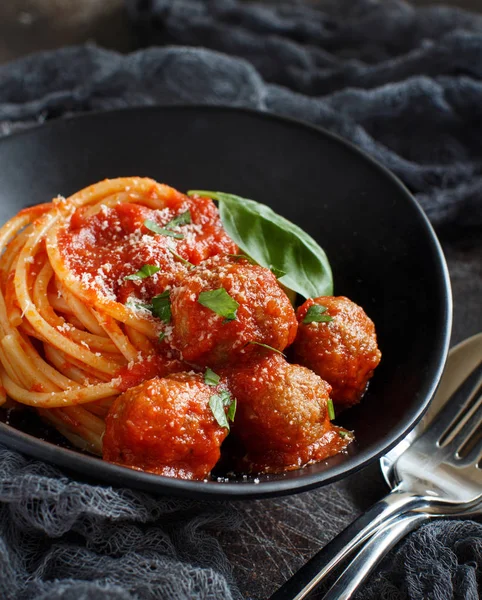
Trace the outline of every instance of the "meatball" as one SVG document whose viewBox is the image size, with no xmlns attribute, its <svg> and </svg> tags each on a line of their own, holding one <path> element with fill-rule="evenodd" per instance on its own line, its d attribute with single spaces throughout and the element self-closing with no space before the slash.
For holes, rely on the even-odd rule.
<svg viewBox="0 0 482 600">
<path fill-rule="evenodd" d="M 362 308 L 347 298 L 342 297 L 322 297 L 307 300 L 296 312 L 299 323 L 298 333 L 293 346 L 295 359 L 315 372 L 332 386 L 331 398 L 337 407 L 345 408 L 359 402 L 365 391 L 369 380 L 380 361 L 381 354 L 378 348 L 374 324 L 366 314 Z M 305 323 L 309 309 L 315 305 L 321 305 L 327 309 L 321 315 L 331 317 L 330 321 Z"/>
<path fill-rule="evenodd" d="M 211 396 L 227 388 L 222 382 L 216 386 L 205 385 L 201 374 L 181 372 L 162 378 L 154 378 L 128 390 L 115 400 L 106 418 L 106 429 L 103 441 L 103 459 L 133 468 L 171 477 L 201 480 L 209 476 L 210 472 L 220 457 L 220 447 L 228 432 L 227 428 L 219 426 L 209 405 Z"/>
<path fill-rule="evenodd" d="M 265 344 L 281 351 L 291 344 L 296 334 L 297 326 L 296 316 L 289 300 L 270 270 L 253 264 L 243 258 L 225 256 L 212 258 L 205 261 L 184 278 L 179 286 L 174 288 L 171 293 L 172 324 L 173 328 L 172 345 L 181 353 L 183 360 L 202 366 L 206 365 L 213 366 L 231 364 L 250 355 L 261 354 L 264 350 L 258 345 L 251 343 Z M 224 296 L 221 301 L 233 305 L 235 310 L 228 318 L 216 310 L 200 303 L 214 291 L 221 291 Z"/>
<path fill-rule="evenodd" d="M 235 368 L 227 368 L 222 371 L 228 379 L 230 389 L 237 400 L 237 410 L 232 429 L 233 435 L 243 448 L 244 456 L 236 466 L 241 471 L 272 473 L 298 468 L 334 455 L 344 449 L 352 439 L 351 434 L 331 424 L 327 406 L 331 387 L 317 375 L 305 367 L 290 364 L 280 355 L 272 353 L 270 355 Z"/>
</svg>

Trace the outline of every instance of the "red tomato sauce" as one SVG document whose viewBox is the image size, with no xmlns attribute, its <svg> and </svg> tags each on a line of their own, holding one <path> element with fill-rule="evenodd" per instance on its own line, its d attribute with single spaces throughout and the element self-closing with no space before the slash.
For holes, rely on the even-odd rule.
<svg viewBox="0 0 482 600">
<path fill-rule="evenodd" d="M 168 201 L 163 209 L 157 210 L 133 203 L 122 203 L 109 207 L 103 206 L 93 215 L 90 207 L 81 207 L 72 215 L 69 227 L 58 235 L 58 245 L 60 252 L 68 267 L 81 281 L 84 287 L 118 302 L 125 303 L 131 299 L 146 302 L 169 287 L 179 282 L 189 270 L 189 263 L 196 265 L 208 258 L 217 254 L 236 253 L 238 248 L 225 232 L 222 226 L 216 206 L 208 198 L 190 198 L 180 194 Z M 186 212 L 190 213 L 191 223 L 172 227 L 172 232 L 181 238 L 154 233 L 144 224 L 150 220 L 163 229 L 172 219 Z M 156 273 L 144 278 L 130 280 L 124 278 L 137 273 L 146 265 L 153 265 L 161 269 Z"/>
<path fill-rule="evenodd" d="M 122 380 L 118 388 L 122 393 L 128 389 L 136 386 L 147 380 L 157 377 L 165 377 L 170 374 L 185 371 L 189 371 L 190 367 L 178 360 L 171 360 L 159 355 L 145 356 L 141 361 L 120 368 L 116 375 Z"/>
</svg>

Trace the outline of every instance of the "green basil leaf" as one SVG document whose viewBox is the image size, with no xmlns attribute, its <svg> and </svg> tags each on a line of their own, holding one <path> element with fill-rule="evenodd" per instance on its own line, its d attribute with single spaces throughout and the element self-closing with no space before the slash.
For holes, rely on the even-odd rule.
<svg viewBox="0 0 482 600">
<path fill-rule="evenodd" d="M 327 408 L 330 421 L 335 419 L 335 412 L 333 402 L 331 398 L 330 397 L 327 401 Z"/>
<path fill-rule="evenodd" d="M 178 215 L 171 220 L 165 225 L 165 229 L 171 229 L 182 225 L 189 224 L 192 222 L 190 210 L 188 210 Z"/>
<path fill-rule="evenodd" d="M 251 344 L 260 346 L 267 349 L 275 352 L 285 357 L 286 356 L 284 353 L 277 349 L 269 345 L 255 341 L 249 341 L 248 344 Z"/>
<path fill-rule="evenodd" d="M 215 394 L 210 397 L 209 401 L 209 405 L 211 409 L 213 415 L 220 427 L 224 427 L 229 430 L 230 428 L 224 406 L 223 400 L 220 395 Z"/>
<path fill-rule="evenodd" d="M 167 290 L 166 291 L 152 298 L 152 314 L 168 324 L 171 319 L 171 313 L 170 292 L 171 291 Z"/>
<path fill-rule="evenodd" d="M 270 268 L 270 269 L 277 279 L 280 279 L 287 274 L 286 271 L 284 271 L 275 267 L 276 266 L 271 265 Z"/>
<path fill-rule="evenodd" d="M 219 392 L 219 396 L 220 396 L 224 406 L 230 406 L 230 405 L 232 402 L 232 398 L 229 391 L 227 390 L 221 390 L 220 394 Z"/>
<path fill-rule="evenodd" d="M 209 291 L 201 292 L 198 298 L 198 302 L 202 305 L 208 308 L 220 316 L 224 317 L 228 321 L 235 320 L 237 309 L 239 305 L 228 293 L 223 287 L 218 289 Z"/>
<path fill-rule="evenodd" d="M 222 390 L 219 394 L 212 395 L 209 400 L 209 405 L 213 415 L 220 426 L 225 427 L 230 430 L 229 421 L 233 422 L 235 417 L 237 405 L 236 398 L 232 398 L 230 392 L 226 390 Z M 225 407 L 229 407 L 227 411 L 225 411 Z"/>
<path fill-rule="evenodd" d="M 140 270 L 134 274 L 129 275 L 124 277 L 124 280 L 134 280 L 143 279 L 148 277 L 156 273 L 160 270 L 159 266 L 147 264 L 142 266 Z"/>
<path fill-rule="evenodd" d="M 237 259 L 245 259 L 251 264 L 257 265 L 256 261 L 249 256 L 244 254 L 228 254 L 229 257 Z"/>
<path fill-rule="evenodd" d="M 333 295 L 333 283 L 331 269 L 325 253 L 315 240 L 299 227 L 276 213 L 267 206 L 251 200 L 222 192 L 202 191 L 194 190 L 187 193 L 208 197 L 219 202 L 219 212 L 224 227 L 230 237 L 241 249 L 258 263 L 267 268 L 273 268 L 286 273 L 279 280 L 285 287 L 294 291 L 307 299 L 325 295 Z"/>
<path fill-rule="evenodd" d="M 195 268 L 195 265 L 191 263 L 173 250 L 171 247 L 168 247 L 168 249 L 174 257 L 187 266 L 191 269 Z"/>
<path fill-rule="evenodd" d="M 218 385 L 218 384 L 220 380 L 220 376 L 218 375 L 212 370 L 208 367 L 207 367 L 205 372 L 204 375 L 204 381 L 207 385 L 214 386 Z"/>
<path fill-rule="evenodd" d="M 236 414 L 237 402 L 236 398 L 233 398 L 229 406 L 227 413 L 227 417 L 229 421 L 234 422 L 235 414 Z"/>
<path fill-rule="evenodd" d="M 144 221 L 144 225 L 146 228 L 154 233 L 178 239 L 183 239 L 184 235 L 176 233 L 164 228 L 160 227 L 158 224 L 151 220 L 148 219 Z"/>
<path fill-rule="evenodd" d="M 330 322 L 334 318 L 327 314 L 323 314 L 327 311 L 327 307 L 320 305 L 315 304 L 315 305 L 310 306 L 303 320 L 303 324 L 307 324 L 315 322 Z"/>
</svg>

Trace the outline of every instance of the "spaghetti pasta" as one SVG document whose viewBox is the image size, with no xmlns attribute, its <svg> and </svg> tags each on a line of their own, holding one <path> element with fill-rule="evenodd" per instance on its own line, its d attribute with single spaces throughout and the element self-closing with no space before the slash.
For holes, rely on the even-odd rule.
<svg viewBox="0 0 482 600">
<path fill-rule="evenodd" d="M 153 364 L 138 371 L 137 382 L 147 373 L 154 375 L 165 370 L 169 357 L 158 358 L 160 325 L 148 311 L 120 302 L 109 287 L 123 276 L 116 273 L 116 281 L 105 272 L 103 280 L 96 274 L 94 283 L 86 280 L 85 273 L 75 269 L 75 258 L 88 263 L 88 253 L 96 254 L 95 244 L 76 242 L 77 257 L 65 240 L 72 234 L 72 218 L 83 218 L 84 230 L 80 229 L 80 238 L 93 225 L 95 216 L 102 215 L 102 225 L 106 230 L 115 225 L 116 208 L 126 204 L 144 210 L 154 219 L 157 212 L 167 221 L 193 202 L 173 189 L 146 178 L 119 178 L 94 184 L 68 198 L 58 197 L 51 202 L 25 209 L 4 225 L 0 232 L 1 273 L 0 280 L 0 374 L 2 385 L 1 403 L 5 402 L 7 396 L 19 403 L 35 407 L 43 418 L 50 422 L 75 445 L 98 454 L 102 453 L 103 418 L 113 400 L 126 386 L 124 375 L 146 362 Z M 142 228 L 126 230 L 125 226 L 117 235 L 117 246 L 133 251 L 133 237 L 142 250 Z M 204 235 L 209 219 L 193 221 L 190 233 L 194 246 Z M 219 227 L 213 237 L 228 250 L 235 248 L 233 243 L 219 235 Z M 171 267 L 174 263 L 168 251 L 163 264 Z M 157 242 L 161 254 L 166 254 L 165 244 Z M 206 255 L 217 251 L 216 242 Z M 144 239 L 145 245 L 154 243 L 152 239 Z M 130 375 L 129 384 L 137 383 Z"/>
</svg>

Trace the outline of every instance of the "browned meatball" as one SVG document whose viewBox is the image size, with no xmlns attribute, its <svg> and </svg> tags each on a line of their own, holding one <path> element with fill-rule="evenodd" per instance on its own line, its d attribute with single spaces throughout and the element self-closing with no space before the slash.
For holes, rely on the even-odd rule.
<svg viewBox="0 0 482 600">
<path fill-rule="evenodd" d="M 226 256 L 212 258 L 205 261 L 182 280 L 181 284 L 171 291 L 171 302 L 173 333 L 172 343 L 186 361 L 200 365 L 214 366 L 233 363 L 252 354 L 260 354 L 262 348 L 250 342 L 263 343 L 282 351 L 292 342 L 296 334 L 297 324 L 295 313 L 286 295 L 270 270 L 250 263 L 245 259 Z M 234 306 L 231 316 L 224 316 L 202 303 L 212 292 L 221 292 L 224 296 L 220 301 Z"/>
<path fill-rule="evenodd" d="M 336 406 L 342 408 L 358 403 L 366 390 L 367 384 L 381 358 L 381 354 L 378 348 L 374 324 L 361 307 L 345 297 L 322 297 L 307 300 L 297 311 L 299 326 L 298 333 L 293 346 L 295 359 L 315 372 L 332 386 L 331 396 Z M 332 317 L 330 321 L 306 323 L 314 309 L 308 310 L 315 305 L 323 306 L 327 309 L 321 315 Z"/>
<path fill-rule="evenodd" d="M 217 423 L 209 404 L 210 398 L 227 387 L 222 383 L 214 387 L 205 384 L 202 375 L 184 372 L 170 375 L 165 378 L 154 378 L 128 390 L 117 398 L 110 409 L 106 419 L 106 429 L 103 441 L 103 458 L 111 462 L 165 476 L 201 480 L 207 477 L 219 458 L 221 445 L 229 430 Z"/>
<path fill-rule="evenodd" d="M 290 364 L 280 355 L 272 353 L 265 357 L 236 368 L 228 368 L 223 371 L 228 379 L 230 388 L 237 401 L 237 410 L 232 429 L 234 436 L 243 444 L 246 454 L 237 466 L 241 471 L 258 472 L 280 472 L 301 467 L 309 463 L 322 460 L 341 451 L 352 439 L 351 434 L 332 425 L 328 413 L 327 404 L 331 387 L 317 375 L 305 367 Z"/>
</svg>

